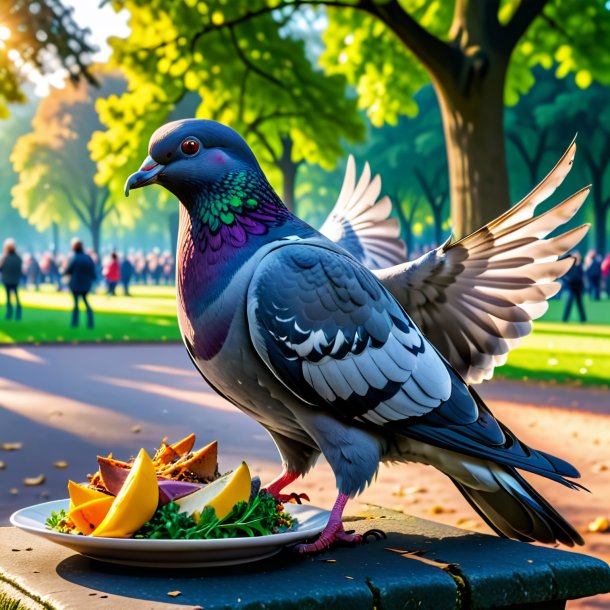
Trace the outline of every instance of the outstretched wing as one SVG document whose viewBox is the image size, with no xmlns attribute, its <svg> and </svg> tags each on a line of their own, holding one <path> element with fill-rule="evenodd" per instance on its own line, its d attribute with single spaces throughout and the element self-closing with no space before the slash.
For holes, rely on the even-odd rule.
<svg viewBox="0 0 610 610">
<path fill-rule="evenodd" d="M 545 313 L 548 308 L 547 300 L 559 291 L 561 285 L 556 280 L 565 274 L 574 262 L 571 258 L 560 258 L 580 241 L 588 230 L 588 224 L 548 239 L 544 239 L 554 230 L 571 219 L 581 207 L 589 192 L 586 187 L 545 213 L 535 216 L 536 207 L 551 195 L 564 179 L 572 165 L 576 147 L 573 142 L 557 165 L 541 183 L 518 204 L 474 233 L 459 241 L 445 244 L 414 261 L 376 272 L 377 276 L 405 309 L 421 330 L 468 383 L 478 383 L 493 376 L 494 367 L 504 364 L 508 354 L 532 328 L 532 321 Z"/>
<path fill-rule="evenodd" d="M 370 272 L 349 257 L 329 247 L 303 242 L 280 247 L 267 254 L 258 265 L 248 290 L 247 315 L 251 338 L 258 354 L 278 379 L 297 396 L 317 410 L 327 408 L 342 418 L 379 430 L 394 431 L 430 444 L 537 472 L 569 485 L 560 475 L 578 476 L 577 472 L 564 462 L 528 448 L 503 427 L 428 342 L 398 304 Z"/>
<path fill-rule="evenodd" d="M 357 183 L 354 157 L 350 154 L 348 161 L 343 184 L 335 206 L 322 226 L 320 232 L 352 254 L 357 260 L 370 269 L 379 269 L 401 263 L 406 260 L 406 246 L 400 238 L 400 226 L 397 218 L 390 218 L 392 204 L 387 195 L 378 200 L 381 190 L 381 180 L 378 174 L 373 179 L 367 162 Z"/>
</svg>

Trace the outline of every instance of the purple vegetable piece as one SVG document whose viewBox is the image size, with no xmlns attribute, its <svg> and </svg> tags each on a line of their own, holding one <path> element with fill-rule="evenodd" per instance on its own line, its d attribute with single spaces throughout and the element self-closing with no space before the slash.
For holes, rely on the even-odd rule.
<svg viewBox="0 0 610 610">
<path fill-rule="evenodd" d="M 158 481 L 159 487 L 159 505 L 162 506 L 190 494 L 204 486 L 204 485 L 194 483 L 164 479 Z"/>
</svg>

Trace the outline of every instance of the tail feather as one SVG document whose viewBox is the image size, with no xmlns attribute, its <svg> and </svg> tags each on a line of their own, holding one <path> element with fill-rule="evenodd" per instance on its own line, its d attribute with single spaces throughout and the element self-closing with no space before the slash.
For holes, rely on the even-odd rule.
<svg viewBox="0 0 610 610">
<path fill-rule="evenodd" d="M 453 482 L 468 502 L 494 531 L 502 536 L 528 542 L 535 541 L 546 543 L 560 542 L 570 547 L 584 544 L 582 537 L 517 471 L 510 467 L 497 465 L 493 467 L 492 474 L 499 487 L 494 491 L 486 491 L 469 487 L 450 477 Z"/>
</svg>

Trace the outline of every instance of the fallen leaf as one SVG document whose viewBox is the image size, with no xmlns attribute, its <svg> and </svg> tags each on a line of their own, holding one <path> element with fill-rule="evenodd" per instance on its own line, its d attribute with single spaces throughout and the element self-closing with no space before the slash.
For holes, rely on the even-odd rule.
<svg viewBox="0 0 610 610">
<path fill-rule="evenodd" d="M 176 597 L 180 595 L 181 595 L 181 591 L 171 591 L 166 594 L 171 597 Z"/>
<path fill-rule="evenodd" d="M 37 486 L 41 485 L 45 482 L 46 478 L 44 474 L 41 474 L 36 477 L 28 477 L 23 479 L 23 484 L 27 486 Z"/>
<path fill-rule="evenodd" d="M 600 473 L 609 470 L 609 467 L 607 463 L 598 463 L 600 464 L 595 464 L 591 470 L 595 473 Z"/>
<path fill-rule="evenodd" d="M 137 433 L 141 432 L 142 427 L 138 423 L 131 428 L 131 432 L 133 433 Z"/>
<path fill-rule="evenodd" d="M 594 520 L 588 524 L 587 528 L 589 532 L 605 533 L 610 532 L 610 519 L 606 517 L 599 517 Z"/>
<path fill-rule="evenodd" d="M 446 508 L 440 505 L 435 505 L 430 508 L 427 512 L 434 515 L 452 513 L 456 512 L 455 511 L 455 509 L 451 508 Z"/>
<path fill-rule="evenodd" d="M 8 451 L 13 451 L 21 449 L 24 445 L 20 442 L 5 442 L 7 443 L 3 443 L 0 446 L 3 450 Z"/>
<path fill-rule="evenodd" d="M 64 469 L 68 467 L 68 462 L 64 460 L 59 460 L 52 463 L 55 468 L 61 469 Z"/>
<path fill-rule="evenodd" d="M 10 494 L 13 495 L 18 495 L 19 493 L 19 489 L 17 488 L 10 488 L 9 491 Z"/>
<path fill-rule="evenodd" d="M 336 560 L 334 559 L 317 559 L 318 562 L 331 563 L 336 563 Z"/>
<path fill-rule="evenodd" d="M 6 463 L 2 461 L 0 461 L 0 470 L 2 470 L 6 468 Z"/>
<path fill-rule="evenodd" d="M 354 577 L 350 576 L 347 576 L 346 574 L 345 578 L 347 579 L 354 580 Z"/>
</svg>

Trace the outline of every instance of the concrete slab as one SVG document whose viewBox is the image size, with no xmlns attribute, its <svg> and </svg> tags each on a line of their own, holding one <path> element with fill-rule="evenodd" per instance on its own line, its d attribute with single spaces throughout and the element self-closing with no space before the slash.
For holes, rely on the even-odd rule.
<svg viewBox="0 0 610 610">
<path fill-rule="evenodd" d="M 337 548 L 314 557 L 300 557 L 287 550 L 273 558 L 254 564 L 229 568 L 174 570 L 145 570 L 100 563 L 13 528 L 0 528 L 0 578 L 7 594 L 25 593 L 33 608 L 106 610 L 119 607 L 123 610 L 168 610 L 204 608 L 208 610 L 224 610 L 229 608 L 314 610 L 331 607 L 355 610 L 377 608 L 388 610 L 516 607 L 545 608 L 562 607 L 562 600 L 579 598 L 610 591 L 610 568 L 601 561 L 587 556 L 510 541 L 474 533 L 373 506 L 346 524 L 361 533 L 373 527 L 387 532 L 387 539 L 356 548 Z M 181 593 L 173 599 L 168 593 L 176 591 Z"/>
</svg>

